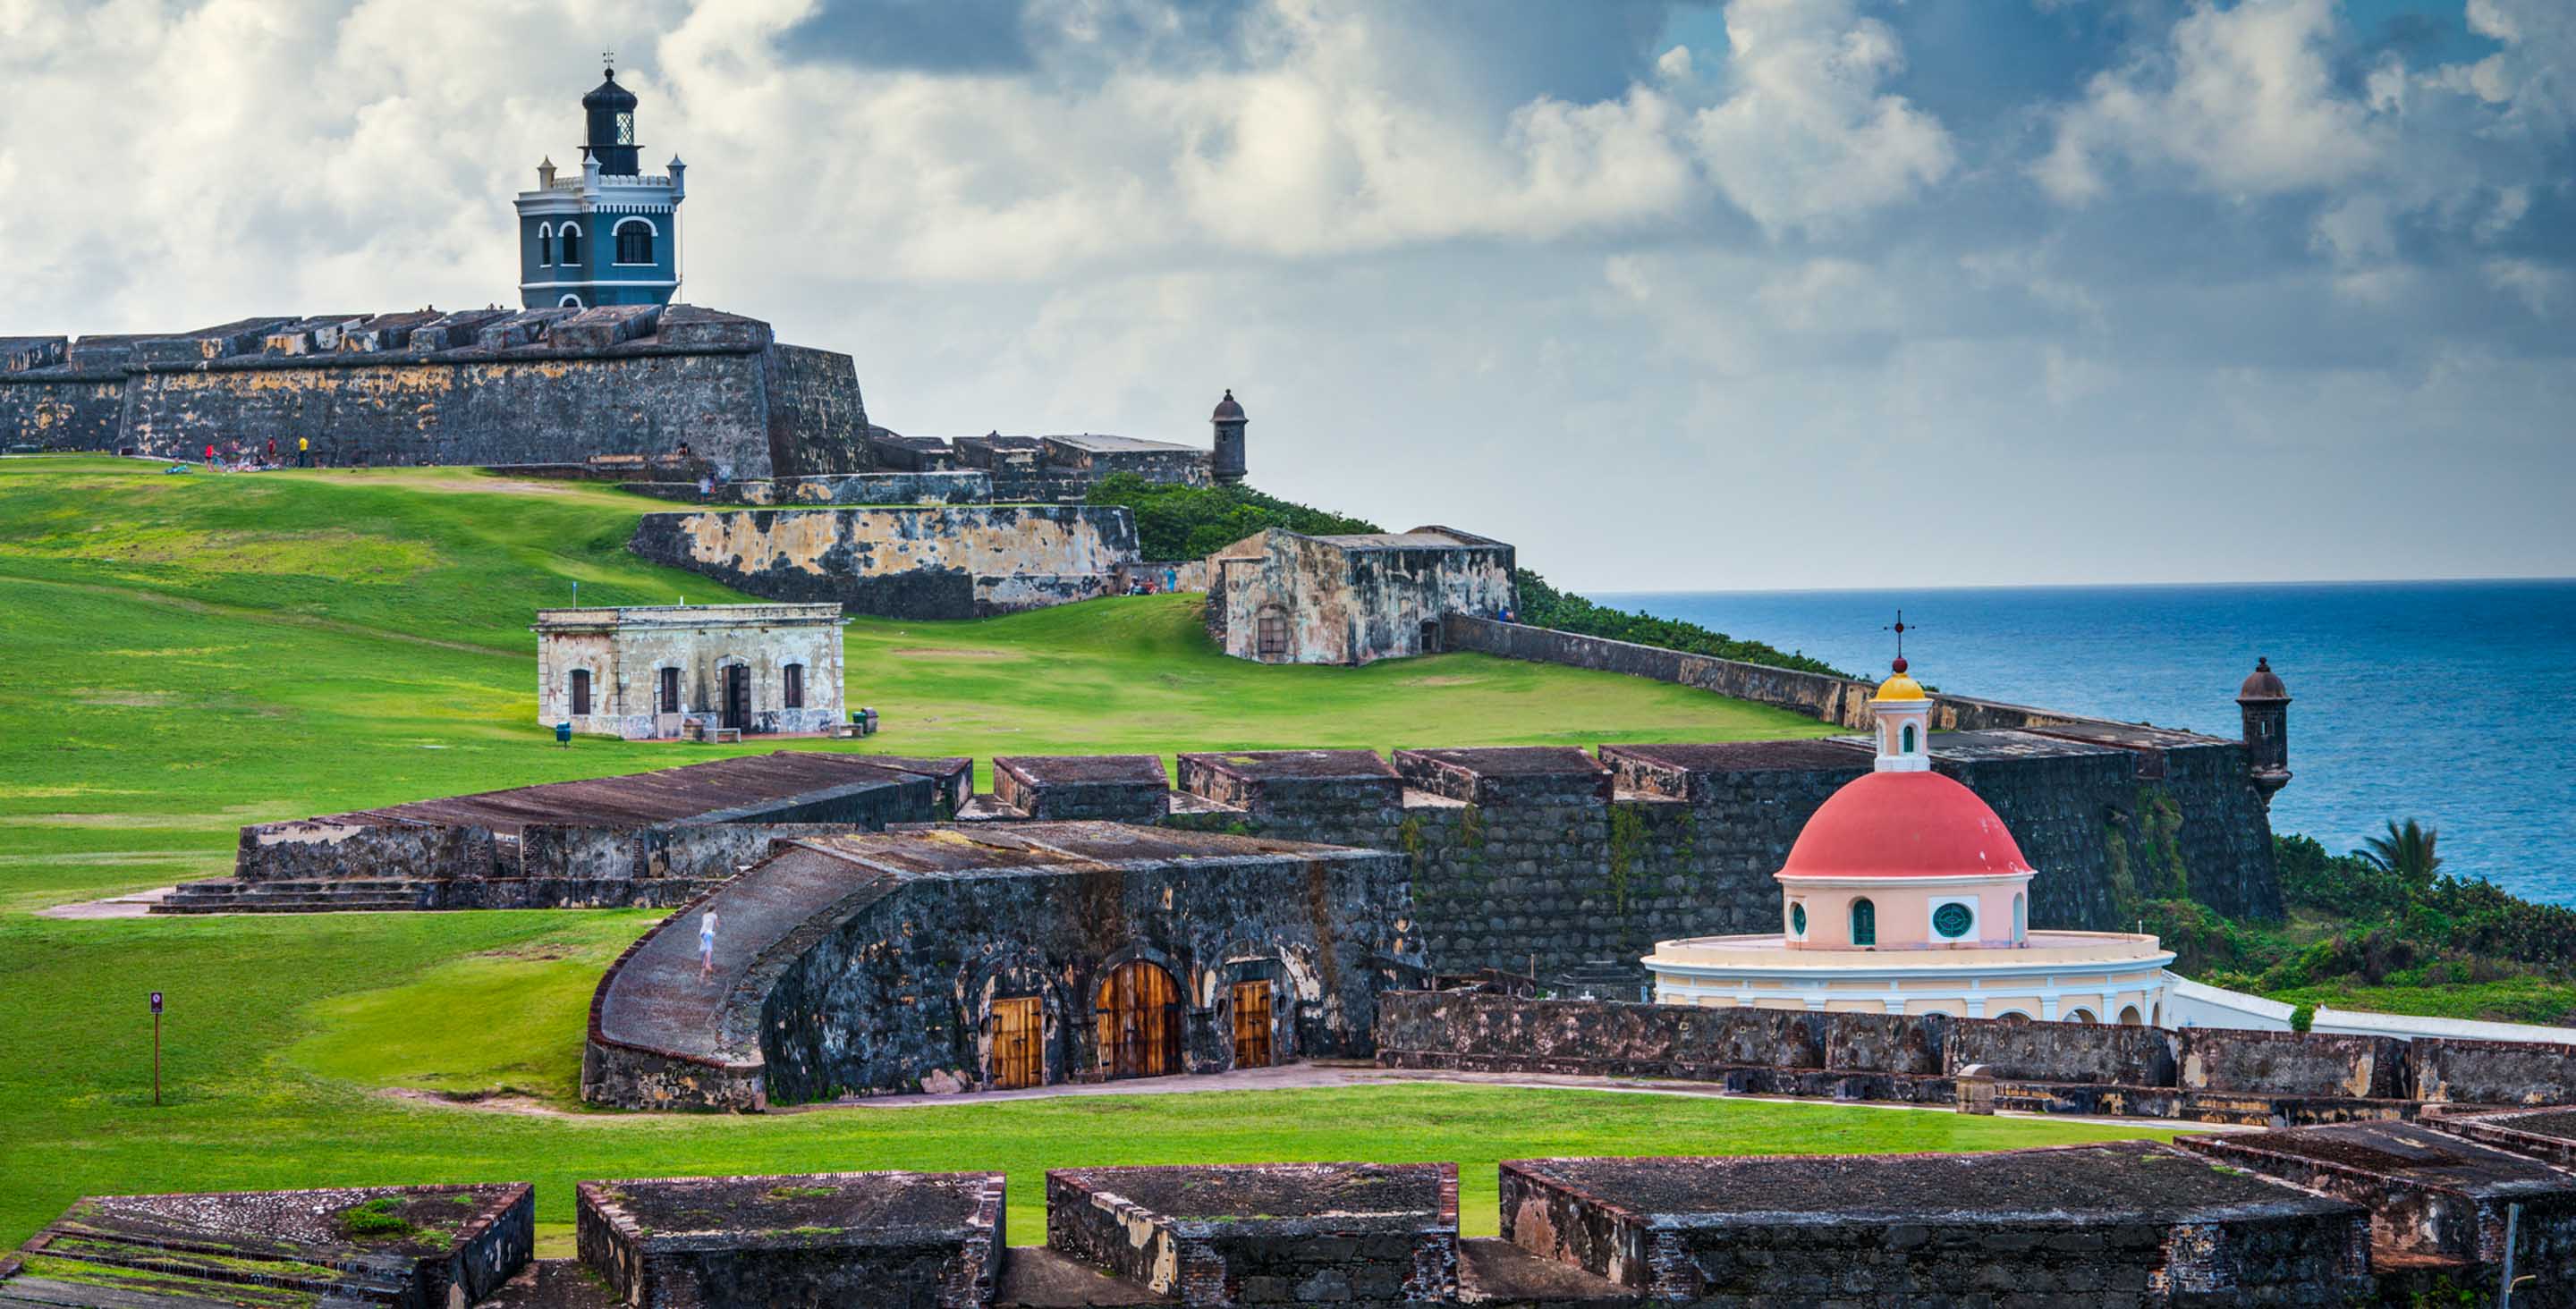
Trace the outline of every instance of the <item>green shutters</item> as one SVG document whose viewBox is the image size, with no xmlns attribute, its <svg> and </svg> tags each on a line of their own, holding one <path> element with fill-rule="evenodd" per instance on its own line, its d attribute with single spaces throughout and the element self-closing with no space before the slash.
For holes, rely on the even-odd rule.
<svg viewBox="0 0 2576 1309">
<path fill-rule="evenodd" d="M 1875 912 L 1873 903 L 1867 899 L 1857 899 L 1852 903 L 1850 911 L 1851 943 L 1857 946 L 1875 946 Z"/>
<path fill-rule="evenodd" d="M 1974 926 L 1974 913 L 1967 904 L 1952 902 L 1938 906 L 1932 916 L 1932 923 L 1935 930 L 1941 937 L 1953 939 L 1965 936 Z"/>
</svg>

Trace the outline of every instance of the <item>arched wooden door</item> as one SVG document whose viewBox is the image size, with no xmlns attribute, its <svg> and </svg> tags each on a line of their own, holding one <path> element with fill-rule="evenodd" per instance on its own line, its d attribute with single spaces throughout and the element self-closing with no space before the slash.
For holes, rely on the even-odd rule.
<svg viewBox="0 0 2576 1309">
<path fill-rule="evenodd" d="M 1102 1075 L 1110 1079 L 1161 1076 L 1181 1071 L 1179 993 L 1171 974 L 1155 964 L 1140 960 L 1118 966 L 1101 985 L 1096 1009 L 1099 1058 Z"/>
</svg>

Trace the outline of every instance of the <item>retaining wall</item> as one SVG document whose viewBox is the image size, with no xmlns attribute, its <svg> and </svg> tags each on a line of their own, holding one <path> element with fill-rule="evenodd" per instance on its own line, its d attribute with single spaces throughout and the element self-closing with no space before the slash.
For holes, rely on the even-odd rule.
<svg viewBox="0 0 2576 1309">
<path fill-rule="evenodd" d="M 745 592 L 773 600 L 840 603 L 851 613 L 930 619 L 992 616 L 1108 595 L 1122 567 L 1140 558 L 1133 520 L 1124 508 L 1018 505 L 943 505 L 657 513 L 643 516 L 628 547 L 643 559 L 704 574 Z"/>
<path fill-rule="evenodd" d="M 2001 1021 L 1959 1018 L 1516 998 L 1465 991 L 1404 991 L 1380 997 L 1377 1034 L 1378 1062 L 1391 1067 L 1711 1081 L 1739 1091 L 1946 1103 L 1962 1070 L 1981 1065 L 2009 1108 L 2275 1125 L 2411 1117 L 2426 1103 L 2555 1104 L 2576 1101 L 2576 1060 L 2537 1058 L 2542 1046 L 2458 1041 L 2397 1042 L 2394 1038 Z M 2475 1089 L 2482 1101 L 2460 1101 L 2461 1089 Z"/>
</svg>

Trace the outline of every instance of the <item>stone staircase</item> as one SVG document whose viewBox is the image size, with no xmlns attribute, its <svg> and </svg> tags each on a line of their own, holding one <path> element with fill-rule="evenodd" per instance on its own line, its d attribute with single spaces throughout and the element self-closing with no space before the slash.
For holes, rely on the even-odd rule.
<svg viewBox="0 0 2576 1309">
<path fill-rule="evenodd" d="M 180 884 L 148 910 L 151 914 L 280 913 L 404 911 L 434 908 L 439 889 L 435 882 L 407 879 L 293 879 L 250 881 L 227 878 Z"/>
<path fill-rule="evenodd" d="M 13 1254 L 0 1256 L 0 1309 L 444 1309 L 514 1273 L 532 1241 L 531 1206 L 526 1187 L 426 1187 L 198 1196 L 111 1197 L 83 1200 Z"/>
</svg>

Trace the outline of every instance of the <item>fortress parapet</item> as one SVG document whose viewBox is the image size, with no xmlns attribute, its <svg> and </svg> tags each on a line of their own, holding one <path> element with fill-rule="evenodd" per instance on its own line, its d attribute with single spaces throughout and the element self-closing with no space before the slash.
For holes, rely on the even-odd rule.
<svg viewBox="0 0 2576 1309">
<path fill-rule="evenodd" d="M 684 446 L 739 478 L 850 473 L 866 468 L 866 418 L 853 363 L 847 356 L 780 344 L 764 322 L 697 306 L 624 305 L 603 307 L 262 316 L 161 337 L 12 338 L 0 343 L 0 446 L 64 451 L 113 450 L 174 459 L 233 454 L 275 441 L 283 452 L 305 439 L 320 462 L 337 465 L 578 463 L 594 455 L 669 454 Z"/>
</svg>

